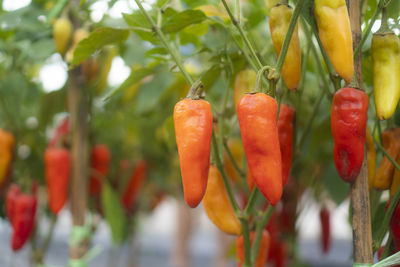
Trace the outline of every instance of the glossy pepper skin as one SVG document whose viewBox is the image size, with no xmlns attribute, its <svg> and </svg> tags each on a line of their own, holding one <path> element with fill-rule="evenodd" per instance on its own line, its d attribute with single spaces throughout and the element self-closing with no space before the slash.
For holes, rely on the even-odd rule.
<svg viewBox="0 0 400 267">
<path fill-rule="evenodd" d="M 284 81 L 286 85 L 290 90 L 294 90 L 298 87 L 301 75 L 301 56 L 300 43 L 298 35 L 298 27 L 296 24 L 289 46 L 282 70 L 282 74 Z M 270 13 L 269 25 L 270 27 L 271 36 L 275 50 L 279 58 L 280 52 L 284 42 L 289 26 L 290 21 L 293 14 L 293 9 L 289 5 L 283 4 L 279 4 L 271 8 Z"/>
<path fill-rule="evenodd" d="M 254 180 L 256 186 L 268 201 L 271 205 L 275 205 L 280 200 L 282 193 L 282 170 L 281 153 L 279 143 L 277 120 L 277 114 L 278 104 L 273 98 L 263 93 L 258 93 L 254 94 L 247 94 L 242 97 L 237 107 L 237 114 L 243 143 L 250 173 Z"/>
<path fill-rule="evenodd" d="M 363 162 L 365 149 L 365 142 L 368 102 L 368 97 L 366 93 L 358 89 L 346 87 L 339 90 L 334 95 L 331 113 L 331 128 L 334 141 L 334 150 L 333 155 L 336 168 L 341 178 L 346 182 L 354 182 L 360 171 Z"/>
<path fill-rule="evenodd" d="M 15 216 L 15 202 L 18 197 L 21 193 L 20 187 L 12 183 L 9 188 L 6 195 L 6 214 L 12 226 L 12 223 Z"/>
<path fill-rule="evenodd" d="M 279 140 L 282 162 L 282 185 L 285 186 L 288 181 L 291 167 L 293 150 L 293 130 L 294 126 L 293 125 L 295 113 L 294 109 L 284 104 L 281 104 L 279 115 L 278 124 L 278 128 Z"/>
<path fill-rule="evenodd" d="M 4 186 L 7 182 L 7 177 L 9 173 L 11 166 L 12 156 L 12 152 L 14 144 L 15 141 L 13 136 L 11 133 L 4 130 L 0 129 L 0 188 L 3 188 Z"/>
<path fill-rule="evenodd" d="M 259 253 L 256 262 L 254 266 L 257 267 L 261 267 L 265 266 L 265 262 L 266 262 L 269 250 L 270 244 L 270 237 L 268 231 L 264 230 L 262 234 L 262 237 L 259 249 Z M 241 267 L 245 260 L 244 257 L 244 241 L 243 236 L 241 236 L 237 238 L 236 245 L 238 261 L 238 267 Z M 255 237 L 255 232 L 250 232 L 250 240 L 251 244 L 252 244 Z"/>
<path fill-rule="evenodd" d="M 373 34 L 371 49 L 371 54 L 373 62 L 373 80 L 375 104 L 377 117 L 382 120 L 391 118 L 390 117 L 394 114 L 400 97 L 400 39 L 392 32 L 388 32 L 384 33 L 377 33 Z"/>
<path fill-rule="evenodd" d="M 345 0 L 315 0 L 315 16 L 319 32 L 319 36 L 329 58 L 336 72 L 348 83 L 350 83 L 353 77 L 354 72 L 353 63 L 353 51 L 352 36 L 349 17 Z"/>
<path fill-rule="evenodd" d="M 329 250 L 331 246 L 331 241 L 330 220 L 330 215 L 329 210 L 327 210 L 324 206 L 320 211 L 319 215 L 321 227 L 321 248 L 323 253 L 325 254 L 330 251 Z"/>
<path fill-rule="evenodd" d="M 374 184 L 374 188 L 380 190 L 385 190 L 390 188 L 392 182 L 394 170 L 394 166 L 389 160 L 386 156 L 384 156 L 379 166 L 375 177 Z M 396 139 L 395 134 L 393 130 L 385 130 L 382 134 L 382 144 L 385 149 L 392 157 L 392 158 L 396 159 L 399 153 L 400 143 Z"/>
<path fill-rule="evenodd" d="M 97 195 L 100 193 L 102 184 L 102 179 L 106 177 L 108 173 L 110 160 L 111 158 L 110 152 L 108 146 L 103 144 L 98 144 L 93 147 L 91 153 L 91 171 L 92 175 L 90 177 L 89 191 L 90 195 Z"/>
<path fill-rule="evenodd" d="M 45 152 L 44 158 L 45 168 L 45 180 L 46 178 L 48 197 L 50 210 L 56 215 L 61 210 L 65 203 L 67 199 L 68 193 L 68 183 L 70 175 L 70 160 L 69 151 L 64 148 L 56 148 L 47 148 Z"/>
<path fill-rule="evenodd" d="M 15 201 L 14 208 L 13 223 L 12 221 L 13 230 L 11 242 L 11 246 L 13 251 L 17 251 L 17 250 L 21 249 L 28 239 L 33 229 L 37 205 L 37 200 L 35 196 L 26 194 L 20 194 Z"/>
<path fill-rule="evenodd" d="M 122 202 L 126 210 L 131 210 L 135 203 L 140 189 L 146 175 L 147 167 L 146 161 L 142 160 L 138 162 L 133 171 L 129 181 L 122 197 Z"/>
<path fill-rule="evenodd" d="M 215 165 L 211 165 L 209 171 L 208 181 L 207 188 L 206 192 L 202 201 L 204 209 L 209 219 L 222 231 L 228 234 L 235 235 L 241 235 L 241 225 L 235 214 L 234 210 L 231 204 L 227 193 L 225 187 L 222 177 L 218 169 Z"/>
<path fill-rule="evenodd" d="M 182 180 L 184 193 L 187 204 L 192 208 L 196 207 L 202 199 L 206 191 L 209 168 L 213 118 L 210 104 L 204 100 L 183 99 L 176 104 L 174 110 L 174 121 L 176 140 L 179 156 Z"/>
<path fill-rule="evenodd" d="M 367 127 L 366 136 L 367 158 L 368 172 L 368 177 L 369 188 L 370 190 L 373 186 L 374 182 L 376 173 L 376 153 L 374 140 L 369 129 Z"/>
</svg>

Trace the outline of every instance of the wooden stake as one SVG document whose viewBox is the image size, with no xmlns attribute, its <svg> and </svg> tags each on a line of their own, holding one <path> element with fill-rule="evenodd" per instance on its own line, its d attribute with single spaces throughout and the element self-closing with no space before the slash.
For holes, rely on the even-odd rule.
<svg viewBox="0 0 400 267">
<path fill-rule="evenodd" d="M 80 67 L 77 67 L 69 72 L 68 97 L 68 105 L 70 114 L 71 130 L 72 135 L 71 144 L 71 174 L 70 181 L 71 211 L 74 226 L 83 226 L 85 222 L 85 218 L 87 203 L 87 192 L 88 140 L 87 134 L 88 112 L 88 100 L 87 95 L 83 87 L 83 83 L 81 74 Z M 86 253 L 88 245 L 87 241 L 75 247 L 70 247 L 70 257 L 73 259 L 79 259 Z"/>
<path fill-rule="evenodd" d="M 351 185 L 351 204 L 353 236 L 353 244 L 354 262 L 357 263 L 373 264 L 371 225 L 371 223 L 368 180 L 368 172 L 366 158 L 364 155 L 364 160 L 361 171 L 354 184 Z M 361 39 L 361 17 L 360 0 L 351 0 L 347 2 L 349 9 L 353 38 L 353 50 L 355 50 Z M 361 52 L 355 60 L 354 65 L 356 78 L 361 89 L 362 85 Z"/>
</svg>

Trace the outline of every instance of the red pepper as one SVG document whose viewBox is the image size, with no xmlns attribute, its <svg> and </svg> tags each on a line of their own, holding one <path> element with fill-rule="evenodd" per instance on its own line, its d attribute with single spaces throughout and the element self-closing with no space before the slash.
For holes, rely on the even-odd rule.
<svg viewBox="0 0 400 267">
<path fill-rule="evenodd" d="M 397 251 L 400 251 L 400 206 L 400 202 L 398 202 L 394 211 L 391 218 L 389 226 L 392 233 L 393 240 Z"/>
<path fill-rule="evenodd" d="M 145 161 L 141 160 L 136 166 L 126 187 L 126 189 L 122 197 L 122 202 L 125 208 L 125 209 L 129 211 L 135 203 L 140 188 L 142 184 L 146 174 L 147 165 Z"/>
<path fill-rule="evenodd" d="M 11 246 L 14 251 L 18 250 L 23 247 L 30 235 L 33 229 L 34 225 L 36 211 L 37 205 L 37 200 L 35 196 L 26 194 L 20 194 L 15 201 L 14 208 L 13 223 L 12 221 L 13 230 L 11 242 Z"/>
<path fill-rule="evenodd" d="M 46 180 L 49 203 L 50 210 L 55 214 L 59 212 L 65 203 L 67 199 L 68 188 L 68 184 L 70 173 L 70 159 L 68 150 L 63 148 L 46 148 L 44 159 L 45 163 L 45 176 Z"/>
<path fill-rule="evenodd" d="M 285 186 L 288 181 L 291 167 L 293 150 L 293 124 L 295 113 L 294 109 L 284 104 L 281 104 L 280 109 L 278 123 L 278 128 L 279 140 L 282 162 L 282 185 Z"/>
<path fill-rule="evenodd" d="M 346 182 L 354 182 L 359 173 L 363 162 L 365 149 L 366 127 L 368 104 L 368 97 L 366 93 L 360 90 L 353 88 L 342 88 L 335 93 L 333 100 L 331 115 L 331 128 L 334 141 L 334 161 L 338 172 L 341 178 Z"/>
<path fill-rule="evenodd" d="M 242 139 L 250 173 L 254 180 L 256 186 L 268 201 L 271 205 L 275 205 L 280 200 L 282 193 L 282 167 L 277 124 L 277 113 L 278 105 L 275 99 L 263 93 L 257 93 L 255 94 L 246 94 L 242 97 L 237 106 L 237 114 L 239 122 Z"/>
<path fill-rule="evenodd" d="M 91 157 L 91 172 L 89 188 L 89 193 L 92 195 L 97 195 L 100 193 L 102 184 L 102 179 L 105 178 L 108 173 L 111 156 L 107 145 L 98 144 L 92 148 Z"/>
<path fill-rule="evenodd" d="M 11 224 L 12 224 L 13 220 L 13 219 L 15 216 L 15 202 L 18 196 L 20 195 L 21 191 L 18 185 L 12 184 L 9 188 L 7 192 L 6 199 L 6 214 Z"/>
<path fill-rule="evenodd" d="M 256 267 L 263 267 L 267 258 L 269 250 L 270 244 L 270 237 L 268 231 L 264 230 L 262 234 L 262 237 L 256 262 Z M 238 267 L 241 267 L 244 262 L 244 242 L 243 235 L 242 235 L 237 238 L 236 244 L 238 261 Z M 251 232 L 250 235 L 250 243 L 252 244 L 255 237 L 255 232 Z"/>
<path fill-rule="evenodd" d="M 70 124 L 69 117 L 67 117 L 63 119 L 56 129 L 54 134 L 52 138 L 50 140 L 48 145 L 49 147 L 53 147 L 57 145 L 57 143 L 61 142 L 60 146 L 62 143 L 63 145 L 66 138 L 70 131 Z"/>
<path fill-rule="evenodd" d="M 330 215 L 329 210 L 326 209 L 326 207 L 321 208 L 321 209 L 319 214 L 321 226 L 321 245 L 322 251 L 325 255 L 328 252 L 331 246 L 331 241 L 330 222 Z"/>
</svg>

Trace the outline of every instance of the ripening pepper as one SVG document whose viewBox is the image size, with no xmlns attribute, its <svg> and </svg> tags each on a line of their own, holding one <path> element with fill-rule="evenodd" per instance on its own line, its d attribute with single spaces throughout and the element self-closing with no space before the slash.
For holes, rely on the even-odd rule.
<svg viewBox="0 0 400 267">
<path fill-rule="evenodd" d="M 326 207 L 322 207 L 319 214 L 321 227 L 321 248 L 323 253 L 326 254 L 329 250 L 331 246 L 331 241 L 330 220 L 330 215 L 329 211 Z"/>
<path fill-rule="evenodd" d="M 176 104 L 174 110 L 174 121 L 176 140 L 179 156 L 182 180 L 185 198 L 188 205 L 193 208 L 199 204 L 205 193 L 207 185 L 207 180 L 209 171 L 211 142 L 213 118 L 210 104 L 204 100 L 183 99 Z"/>
<path fill-rule="evenodd" d="M 390 219 L 389 227 L 391 231 L 394 243 L 397 250 L 398 251 L 400 251 L 400 202 L 398 202 L 395 209 L 394 209 L 391 220 Z"/>
<path fill-rule="evenodd" d="M 370 190 L 373 186 L 376 173 L 376 153 L 374 140 L 369 129 L 367 127 L 366 136 L 367 158 L 368 174 L 368 178 L 369 188 Z"/>
<path fill-rule="evenodd" d="M 255 71 L 251 69 L 247 69 L 240 71 L 235 78 L 233 97 L 234 101 L 235 108 L 236 108 L 242 96 L 247 93 L 250 93 L 253 89 L 255 85 L 256 81 L 257 75 Z"/>
<path fill-rule="evenodd" d="M 258 255 L 255 265 L 255 267 L 261 267 L 265 266 L 265 262 L 266 262 L 269 250 L 270 244 L 270 237 L 268 231 L 264 230 L 263 230 L 262 234 L 262 238 L 260 244 Z M 238 261 L 238 267 L 242 266 L 242 263 L 243 265 L 245 260 L 244 253 L 244 239 L 242 235 L 237 238 L 236 245 Z M 250 232 L 250 243 L 252 244 L 255 237 L 255 232 Z"/>
<path fill-rule="evenodd" d="M 227 193 L 225 187 L 222 177 L 218 169 L 215 165 L 211 164 L 209 171 L 208 181 L 207 188 L 206 192 L 202 201 L 204 209 L 209 219 L 222 231 L 228 234 L 237 235 L 241 235 L 241 225 L 235 214 L 234 210 L 231 204 Z"/>
<path fill-rule="evenodd" d="M 354 182 L 360 171 L 364 159 L 365 145 L 366 128 L 368 104 L 368 97 L 366 93 L 355 88 L 350 88 L 346 87 L 339 90 L 334 95 L 331 113 L 331 128 L 334 141 L 334 151 L 333 153 L 335 165 L 340 177 L 346 182 Z"/>
<path fill-rule="evenodd" d="M 280 109 L 278 123 L 278 131 L 280 148 L 282 161 L 282 185 L 285 186 L 288 181 L 291 167 L 293 150 L 293 124 L 295 113 L 294 109 L 284 104 L 281 104 Z"/>
<path fill-rule="evenodd" d="M 243 155 L 244 155 L 243 146 L 241 141 L 239 138 L 236 138 L 228 140 L 227 145 L 236 163 L 237 163 L 240 169 L 242 167 Z M 241 178 L 234 165 L 227 154 L 226 152 L 225 154 L 225 160 L 224 160 L 226 175 L 227 173 L 228 178 L 234 182 L 239 182 Z"/>
<path fill-rule="evenodd" d="M 36 211 L 37 205 L 37 200 L 35 196 L 26 194 L 20 194 L 16 199 L 14 205 L 14 212 L 12 224 L 13 229 L 11 243 L 12 250 L 16 251 L 23 247 L 30 235 L 33 229 L 34 225 Z"/>
<path fill-rule="evenodd" d="M 378 168 L 374 181 L 374 188 L 381 190 L 385 190 L 390 188 L 393 178 L 394 166 L 386 156 L 384 156 Z M 396 159 L 399 153 L 400 143 L 396 139 L 395 134 L 393 130 L 385 130 L 382 134 L 382 145 L 392 158 Z"/>
<path fill-rule="evenodd" d="M 66 52 L 67 51 L 69 42 L 71 38 L 72 30 L 72 25 L 70 21 L 66 18 L 60 18 L 56 20 L 55 21 L 53 27 L 53 35 L 56 51 L 63 56 Z"/>
<path fill-rule="evenodd" d="M 11 168 L 12 152 L 14 144 L 14 138 L 12 134 L 4 130 L 0 129 L 0 188 L 2 188 L 6 183 L 8 174 Z"/>
<path fill-rule="evenodd" d="M 282 73 L 283 79 L 286 85 L 290 90 L 294 90 L 298 87 L 301 75 L 301 56 L 300 43 L 298 33 L 298 25 L 296 25 L 287 51 L 286 57 L 283 64 Z M 269 22 L 272 41 L 276 52 L 279 57 L 289 26 L 291 18 L 293 14 L 293 8 L 286 4 L 279 4 L 271 8 L 270 13 L 270 17 Z"/>
<path fill-rule="evenodd" d="M 246 179 L 248 187 L 249 187 L 250 191 L 252 191 L 254 187 L 254 180 L 252 176 L 251 175 L 250 171 L 248 170 L 246 175 Z"/>
<path fill-rule="evenodd" d="M 91 153 L 91 172 L 89 188 L 89 193 L 92 195 L 97 195 L 101 192 L 102 180 L 106 177 L 108 173 L 110 160 L 111 156 L 107 145 L 99 144 L 94 146 L 93 147 Z"/>
<path fill-rule="evenodd" d="M 263 93 L 258 93 L 254 94 L 247 94 L 242 97 L 237 107 L 237 114 L 243 143 L 249 169 L 250 173 L 254 180 L 255 184 L 271 205 L 275 205 L 280 200 L 282 193 L 282 172 L 281 153 L 279 143 L 277 120 L 277 113 L 278 105 L 275 99 Z"/>
<path fill-rule="evenodd" d="M 353 47 L 349 16 L 345 0 L 315 0 L 315 16 L 319 32 L 319 36 L 329 58 L 336 72 L 348 83 L 350 83 L 353 77 L 354 72 L 353 61 Z"/>
<path fill-rule="evenodd" d="M 72 42 L 71 46 L 66 55 L 66 58 L 68 62 L 72 62 L 74 54 L 75 49 L 79 42 L 88 37 L 90 33 L 85 29 L 83 28 L 79 28 L 74 31 L 72 38 Z"/>
<path fill-rule="evenodd" d="M 6 214 L 12 226 L 13 219 L 15 216 L 15 202 L 17 198 L 21 193 L 21 191 L 19 187 L 17 185 L 13 184 L 9 187 L 9 188 L 6 195 L 6 201 L 5 199 L 6 208 Z"/>
<path fill-rule="evenodd" d="M 126 210 L 129 211 L 131 210 L 135 203 L 140 189 L 146 174 L 147 168 L 147 166 L 146 161 L 142 160 L 137 163 L 137 164 L 134 169 L 130 178 L 127 185 L 122 197 L 122 202 Z"/>
<path fill-rule="evenodd" d="M 392 32 L 379 32 L 372 35 L 371 54 L 373 62 L 373 80 L 375 104 L 377 117 L 382 120 L 391 118 L 390 117 L 394 114 L 400 97 L 400 39 Z"/>
<path fill-rule="evenodd" d="M 50 210 L 56 215 L 61 210 L 65 203 L 67 199 L 68 191 L 68 183 L 70 175 L 70 160 L 69 151 L 64 148 L 54 148 L 47 148 L 45 152 L 44 158 L 45 168 L 45 177 L 47 185 L 48 198 Z"/>
</svg>

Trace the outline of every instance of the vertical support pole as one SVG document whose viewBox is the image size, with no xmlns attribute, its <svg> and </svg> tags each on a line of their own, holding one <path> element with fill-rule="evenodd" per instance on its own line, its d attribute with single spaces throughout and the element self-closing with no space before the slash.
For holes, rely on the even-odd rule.
<svg viewBox="0 0 400 267">
<path fill-rule="evenodd" d="M 88 139 L 87 127 L 88 123 L 88 96 L 82 85 L 83 85 L 83 80 L 79 66 L 69 71 L 68 96 L 68 107 L 70 115 L 71 129 L 71 174 L 70 181 L 71 211 L 73 223 L 73 227 L 78 226 L 83 226 L 85 222 L 85 218 L 87 205 L 87 193 Z M 84 240 L 75 246 L 71 245 L 70 250 L 70 255 L 71 259 L 79 259 L 86 253 L 88 246 L 88 240 Z"/>
<path fill-rule="evenodd" d="M 369 199 L 368 174 L 367 164 L 365 154 L 364 156 L 364 161 L 359 175 L 356 180 L 351 186 L 351 204 L 353 236 L 353 246 L 354 262 L 358 263 L 373 264 L 371 224 L 370 205 Z M 353 50 L 355 50 L 361 39 L 361 15 L 360 0 L 351 0 L 346 2 L 348 3 L 351 24 L 353 41 Z M 360 88 L 362 88 L 362 84 L 361 53 L 360 53 L 355 60 L 354 65 L 355 74 Z"/>
</svg>

